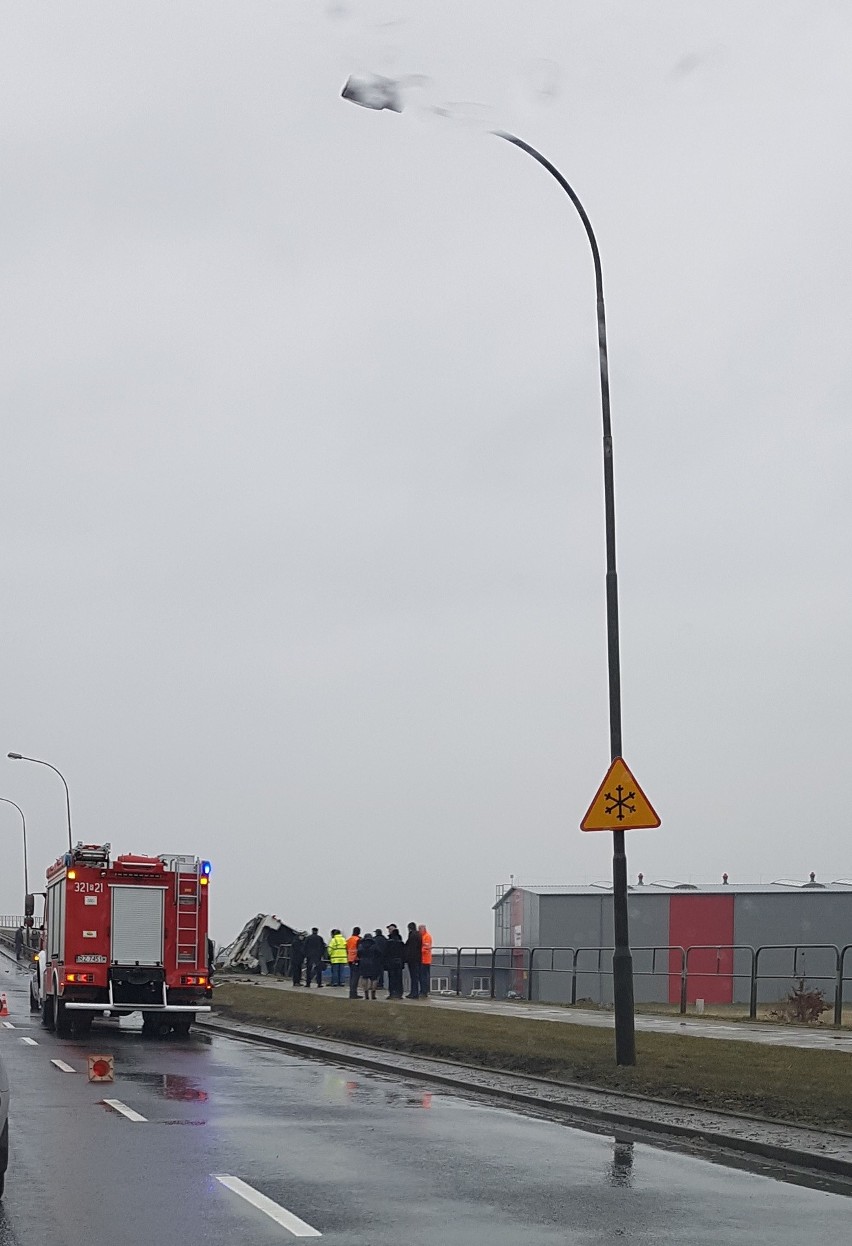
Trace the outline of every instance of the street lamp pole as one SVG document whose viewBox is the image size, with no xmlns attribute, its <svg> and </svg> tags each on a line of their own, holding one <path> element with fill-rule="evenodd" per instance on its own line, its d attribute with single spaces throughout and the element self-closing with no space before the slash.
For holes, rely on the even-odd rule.
<svg viewBox="0 0 852 1246">
<path fill-rule="evenodd" d="M 27 840 L 25 816 L 23 811 L 20 806 L 8 798 L 0 797 L 0 802 L 7 803 L 16 808 L 22 819 L 23 845 L 23 857 L 25 888 L 25 896 L 29 894 L 28 875 L 28 863 Z"/>
<path fill-rule="evenodd" d="M 601 263 L 598 245 L 588 216 L 576 193 L 558 169 L 537 150 L 514 134 L 497 129 L 493 133 L 531 156 L 553 177 L 567 194 L 583 223 L 592 251 L 596 286 L 600 382 L 602 413 L 606 555 L 606 605 L 610 744 L 611 761 L 622 756 L 620 666 L 613 460 L 606 327 Z M 613 978 L 616 1060 L 618 1065 L 635 1065 L 635 1044 L 633 970 L 629 939 L 627 869 L 624 831 L 614 830 L 613 835 L 613 897 L 614 933 Z M 403 105 L 398 82 L 374 75 L 367 78 L 350 77 L 342 91 L 342 97 L 369 109 L 401 112 Z"/>
<path fill-rule="evenodd" d="M 506 131 L 493 131 L 496 135 L 528 154 L 549 172 L 567 194 L 583 223 L 592 251 L 596 287 L 600 384 L 602 414 L 606 561 L 606 603 L 610 748 L 611 761 L 622 756 L 622 739 L 618 594 L 616 560 L 614 482 L 606 326 L 601 262 L 596 238 L 586 211 L 572 187 L 551 162 L 525 141 Z M 613 835 L 613 897 L 614 931 L 613 976 L 616 1058 L 617 1065 L 635 1065 L 635 1042 L 633 970 L 629 939 L 627 867 L 624 831 L 614 830 Z"/>
<path fill-rule="evenodd" d="M 73 850 L 71 820 L 70 797 L 68 785 L 63 774 L 53 765 L 47 761 L 26 756 L 13 752 L 8 752 L 7 757 L 13 760 L 26 760 L 35 764 L 40 764 L 50 769 L 59 776 L 65 789 L 68 839 L 69 847 L 69 852 Z"/>
</svg>

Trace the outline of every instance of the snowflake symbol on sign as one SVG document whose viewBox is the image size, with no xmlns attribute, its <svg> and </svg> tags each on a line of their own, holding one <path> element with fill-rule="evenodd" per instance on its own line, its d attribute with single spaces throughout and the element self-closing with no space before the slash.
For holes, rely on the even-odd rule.
<svg viewBox="0 0 852 1246">
<path fill-rule="evenodd" d="M 606 807 L 606 814 L 610 815 L 616 811 L 617 821 L 623 821 L 625 817 L 625 812 L 631 814 L 636 812 L 635 804 L 628 803 L 635 800 L 636 791 L 630 791 L 625 794 L 622 784 L 618 784 L 616 788 L 617 796 L 609 792 L 605 792 L 605 799 L 608 803 Z"/>
</svg>

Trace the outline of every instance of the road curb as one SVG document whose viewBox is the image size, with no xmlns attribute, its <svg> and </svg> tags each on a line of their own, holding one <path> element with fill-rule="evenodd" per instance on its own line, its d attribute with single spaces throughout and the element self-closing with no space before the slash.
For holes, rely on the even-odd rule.
<svg viewBox="0 0 852 1246">
<path fill-rule="evenodd" d="M 306 1056 L 324 1059 L 394 1076 L 429 1081 L 463 1093 L 483 1096 L 502 1103 L 508 1102 L 558 1115 L 565 1119 L 611 1125 L 625 1131 L 639 1132 L 699 1143 L 707 1148 L 719 1148 L 805 1170 L 852 1180 L 852 1161 L 806 1149 L 780 1145 L 711 1128 L 664 1122 L 642 1114 L 552 1100 L 511 1086 L 491 1087 L 472 1083 L 471 1074 L 496 1076 L 509 1081 L 513 1075 L 503 1070 L 491 1070 L 442 1060 L 460 1071 L 456 1074 L 416 1066 L 418 1061 L 432 1061 L 431 1057 L 412 1057 L 394 1051 L 394 1061 L 386 1057 L 382 1049 L 318 1038 L 296 1032 L 282 1031 L 272 1034 L 241 1022 L 237 1025 L 215 1020 L 196 1021 L 197 1028 Z M 568 1084 L 535 1079 L 550 1087 L 563 1091 L 573 1089 Z M 614 1097 L 611 1092 L 583 1085 L 582 1092 Z M 646 1099 L 646 1103 L 672 1107 L 671 1102 Z M 753 1117 L 735 1118 L 750 1126 L 757 1124 Z"/>
</svg>

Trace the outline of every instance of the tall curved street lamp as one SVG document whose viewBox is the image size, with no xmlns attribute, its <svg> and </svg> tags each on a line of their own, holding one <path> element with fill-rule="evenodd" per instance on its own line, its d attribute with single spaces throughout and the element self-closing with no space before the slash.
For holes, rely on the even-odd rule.
<svg viewBox="0 0 852 1246">
<path fill-rule="evenodd" d="M 8 752 L 7 757 L 13 760 L 26 760 L 35 764 L 39 764 L 45 766 L 50 769 L 59 776 L 65 789 L 68 839 L 69 847 L 69 851 L 73 851 L 72 838 L 70 796 L 67 782 L 63 774 L 55 766 L 48 762 L 43 760 L 30 757 L 13 752 Z"/>
<path fill-rule="evenodd" d="M 28 863 L 27 840 L 25 815 L 20 806 L 8 798 L 0 797 L 0 803 L 7 803 L 16 808 L 22 819 L 23 845 L 23 859 L 25 888 L 24 895 L 29 895 L 28 874 Z"/>
<path fill-rule="evenodd" d="M 610 740 L 611 761 L 622 756 L 620 665 L 613 461 L 606 328 L 601 262 L 596 238 L 586 211 L 574 190 L 555 166 L 529 143 L 506 131 L 496 129 L 493 134 L 527 153 L 551 175 L 566 193 L 581 219 L 591 247 L 595 273 L 601 403 L 602 408 L 606 565 L 606 607 Z M 618 1066 L 636 1064 L 634 1012 L 633 969 L 629 940 L 627 868 L 624 830 L 613 830 L 613 896 L 614 930 L 613 981 L 616 1057 Z M 402 111 L 402 100 L 398 85 L 391 79 L 350 77 L 341 93 L 343 98 L 373 110 Z"/>
</svg>

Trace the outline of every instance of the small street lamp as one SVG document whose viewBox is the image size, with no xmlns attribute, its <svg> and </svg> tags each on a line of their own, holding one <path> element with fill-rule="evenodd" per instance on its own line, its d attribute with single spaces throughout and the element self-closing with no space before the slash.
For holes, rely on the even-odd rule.
<svg viewBox="0 0 852 1246">
<path fill-rule="evenodd" d="M 20 806 L 8 798 L 0 797 L 0 802 L 9 804 L 15 808 L 21 816 L 23 837 L 23 859 L 25 888 L 24 895 L 29 895 L 28 874 L 28 863 L 27 840 L 25 815 Z"/>
<path fill-rule="evenodd" d="M 606 562 L 606 607 L 610 746 L 611 760 L 622 757 L 620 666 L 613 462 L 606 326 L 601 263 L 597 242 L 588 216 L 576 193 L 556 167 L 531 145 L 509 132 L 496 129 L 493 134 L 527 153 L 551 175 L 566 193 L 581 219 L 592 251 L 596 289 L 600 383 L 602 415 Z M 616 1060 L 618 1065 L 632 1066 L 636 1064 L 633 971 L 629 940 L 627 867 L 624 831 L 613 830 L 613 896 L 614 930 L 613 978 Z M 373 110 L 403 111 L 399 86 L 391 80 L 377 77 L 350 77 L 342 91 L 343 98 Z"/>
<path fill-rule="evenodd" d="M 70 797 L 68 786 L 63 774 L 53 765 L 47 761 L 26 756 L 13 752 L 8 752 L 7 757 L 13 760 L 25 760 L 36 764 L 40 764 L 50 769 L 60 777 L 65 789 L 68 839 L 69 847 L 69 851 L 73 851 L 71 820 Z"/>
</svg>

